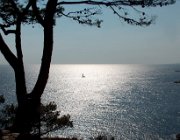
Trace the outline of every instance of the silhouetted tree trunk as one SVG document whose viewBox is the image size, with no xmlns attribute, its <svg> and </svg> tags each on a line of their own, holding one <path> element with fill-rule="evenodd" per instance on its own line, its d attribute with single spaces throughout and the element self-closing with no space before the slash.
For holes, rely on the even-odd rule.
<svg viewBox="0 0 180 140">
<path fill-rule="evenodd" d="M 38 79 L 34 88 L 31 94 L 32 94 L 33 98 L 40 98 L 43 93 L 49 76 L 49 72 L 51 60 L 53 48 L 53 28 L 55 21 L 54 16 L 56 11 L 57 1 L 58 0 L 49 1 L 51 0 L 49 0 L 47 4 L 43 25 L 41 24 L 44 28 L 44 47 L 42 59 L 40 71 L 38 78 Z"/>
<path fill-rule="evenodd" d="M 29 119 L 30 114 L 28 114 L 33 112 L 30 112 L 30 108 L 28 108 L 29 104 L 28 100 L 26 84 L 25 77 L 25 72 L 24 68 L 23 57 L 21 43 L 21 17 L 19 17 L 16 24 L 15 37 L 15 42 L 17 54 L 17 62 L 14 68 L 15 75 L 16 89 L 16 93 L 18 105 L 16 116 L 12 129 L 13 131 L 22 132 L 30 131 L 30 117 Z"/>
<path fill-rule="evenodd" d="M 21 103 L 23 99 L 27 93 L 26 84 L 25 78 L 25 74 L 23 60 L 22 48 L 21 43 L 21 21 L 20 18 L 18 22 L 17 20 L 16 28 L 15 39 L 17 54 L 17 64 L 15 68 L 14 69 L 15 74 L 16 86 L 16 93 L 17 97 L 18 105 L 21 105 Z"/>
<path fill-rule="evenodd" d="M 43 21 L 44 33 L 44 46 L 42 59 L 41 66 L 38 78 L 34 88 L 30 94 L 27 94 L 26 87 L 24 69 L 22 58 L 23 58 L 22 53 L 20 41 L 21 37 L 20 36 L 20 32 L 17 32 L 16 39 L 18 62 L 17 69 L 15 68 L 16 85 L 16 89 L 18 102 L 18 109 L 14 126 L 14 129 L 20 132 L 26 132 L 30 131 L 31 127 L 31 125 L 34 121 L 38 121 L 39 111 L 41 97 L 43 93 L 47 83 L 49 75 L 49 72 L 52 54 L 53 48 L 53 36 L 54 16 L 56 11 L 57 1 L 58 0 L 54 0 L 52 1 L 48 1 L 45 14 L 45 17 Z"/>
</svg>

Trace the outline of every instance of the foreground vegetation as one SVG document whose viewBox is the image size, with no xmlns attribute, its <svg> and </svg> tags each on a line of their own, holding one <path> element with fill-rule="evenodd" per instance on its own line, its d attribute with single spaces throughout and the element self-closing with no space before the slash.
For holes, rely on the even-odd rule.
<svg viewBox="0 0 180 140">
<path fill-rule="evenodd" d="M 23 128 L 29 130 L 24 130 L 25 133 L 21 133 L 23 137 L 24 136 L 37 136 L 39 137 L 44 136 L 54 131 L 58 130 L 62 128 L 71 127 L 73 127 L 73 123 L 70 119 L 70 115 L 69 114 L 61 116 L 59 111 L 57 111 L 57 105 L 53 102 L 51 102 L 45 105 L 41 104 L 40 108 L 39 109 L 36 113 L 36 118 L 32 119 L 34 120 L 28 123 L 31 124 L 31 129 L 27 127 Z M 1 130 L 6 129 L 11 131 L 12 132 L 17 132 L 15 131 L 14 131 L 13 124 L 16 118 L 15 117 L 17 113 L 17 106 L 16 106 L 12 104 L 8 105 L 9 104 L 5 104 L 5 100 L 3 96 L 0 96 L 0 102 L 1 106 L 0 111 L 0 128 Z M 28 109 L 25 115 L 31 117 L 31 114 L 29 113 L 33 113 L 29 110 Z M 26 132 L 28 131 L 29 133 Z"/>
<path fill-rule="evenodd" d="M 18 134 L 20 133 L 14 133 L 12 128 L 15 117 L 17 111 L 17 107 L 14 105 L 13 104 L 9 105 L 5 104 L 5 98 L 2 96 L 0 96 L 0 102 L 1 106 L 0 111 L 0 140 L 47 140 L 81 140 L 77 138 L 70 138 L 50 137 L 46 137 L 47 135 L 48 134 L 59 129 L 69 127 L 73 127 L 73 123 L 70 119 L 70 115 L 64 115 L 60 117 L 60 113 L 61 112 L 57 111 L 57 106 L 54 102 L 50 102 L 50 103 L 45 105 L 41 104 L 40 111 L 40 115 L 38 119 L 37 117 L 37 120 L 33 122 L 31 122 L 32 129 L 28 131 L 30 132 L 28 133 L 24 133 Z M 109 138 L 107 136 L 103 135 L 98 135 L 100 136 L 90 138 L 90 140 L 114 140 L 114 138 L 113 137 Z"/>
</svg>

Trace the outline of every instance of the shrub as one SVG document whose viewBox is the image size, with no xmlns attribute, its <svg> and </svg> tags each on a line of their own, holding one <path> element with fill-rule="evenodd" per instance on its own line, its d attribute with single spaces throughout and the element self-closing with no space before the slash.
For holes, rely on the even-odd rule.
<svg viewBox="0 0 180 140">
<path fill-rule="evenodd" d="M 56 102 L 51 102 L 45 105 L 41 104 L 40 109 L 40 115 L 38 120 L 34 121 L 32 125 L 32 129 L 30 133 L 33 135 L 37 135 L 41 136 L 65 127 L 73 127 L 73 124 L 71 120 L 70 122 L 70 115 L 64 115 L 60 117 L 60 113 L 61 112 L 57 111 L 57 105 L 54 103 Z M 17 107 L 12 104 L 10 105 L 3 104 L 6 102 L 3 96 L 0 96 L 0 103 L 3 105 L 0 111 L 0 128 L 3 129 L 8 129 L 12 126 L 15 119 L 17 108 Z"/>
</svg>

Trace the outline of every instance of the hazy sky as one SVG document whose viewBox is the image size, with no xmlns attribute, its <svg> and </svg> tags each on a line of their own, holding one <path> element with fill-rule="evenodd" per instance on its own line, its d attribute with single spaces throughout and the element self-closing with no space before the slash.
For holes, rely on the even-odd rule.
<svg viewBox="0 0 180 140">
<path fill-rule="evenodd" d="M 66 63 L 70 64 L 83 63 L 83 64 L 90 63 L 110 63 L 151 64 L 159 64 L 180 63 L 180 1 L 179 0 L 175 3 L 177 4 L 165 7 L 148 8 L 148 13 L 151 14 L 158 15 L 155 23 L 148 27 L 140 27 L 128 25 L 124 22 L 120 21 L 115 15 L 107 13 L 111 11 L 105 11 L 105 13 L 101 16 L 104 21 L 101 28 L 91 27 L 85 25 L 81 25 L 69 19 L 62 18 L 58 20 L 55 28 L 54 39 L 54 49 L 53 54 L 52 63 Z M 42 40 L 43 36 L 42 32 L 42 28 L 38 25 L 33 28 L 30 26 L 25 26 L 22 33 L 23 45 L 24 57 L 25 63 L 40 63 L 41 59 L 42 51 Z M 13 51 L 13 39 L 10 35 L 6 40 Z M 0 53 L 0 64 L 5 63 L 6 62 Z"/>
</svg>

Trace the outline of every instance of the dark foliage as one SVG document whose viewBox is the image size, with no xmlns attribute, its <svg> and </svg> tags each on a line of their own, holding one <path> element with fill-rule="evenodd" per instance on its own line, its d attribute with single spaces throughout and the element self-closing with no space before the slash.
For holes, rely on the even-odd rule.
<svg viewBox="0 0 180 140">
<path fill-rule="evenodd" d="M 70 115 L 68 114 L 69 115 L 64 115 L 60 117 L 60 113 L 61 112 L 57 111 L 57 106 L 54 102 L 50 102 L 50 103 L 45 105 L 41 104 L 40 115 L 41 130 L 40 132 L 41 134 L 39 135 L 44 135 L 50 132 L 55 131 L 61 128 L 69 127 L 73 127 L 73 124 L 71 120 L 70 119 Z M 34 127 L 33 133 L 37 133 L 37 127 Z M 38 126 L 38 123 L 40 122 L 37 122 L 36 126 Z"/>
<path fill-rule="evenodd" d="M 13 122 L 15 118 L 16 108 L 13 104 L 9 105 L 4 105 L 2 109 L 0 111 L 0 127 L 1 129 L 6 128 L 10 128 L 8 127 L 12 126 Z"/>
<path fill-rule="evenodd" d="M 45 105 L 41 104 L 40 111 L 40 117 L 38 120 L 34 120 L 32 125 L 32 129 L 30 132 L 31 134 L 36 135 L 41 135 L 39 136 L 45 135 L 49 133 L 57 130 L 63 128 L 69 127 L 73 127 L 73 124 L 71 120 L 70 119 L 70 115 L 64 115 L 60 117 L 60 113 L 61 112 L 57 111 L 57 106 L 54 102 L 50 102 L 50 103 Z M 15 119 L 15 116 L 17 111 L 17 107 L 13 105 L 14 104 L 8 105 L 4 104 L 4 105 L 0 111 L 0 129 L 11 129 L 11 125 L 12 126 Z M 1 98 L 5 98 L 2 96 L 0 96 Z"/>
</svg>

